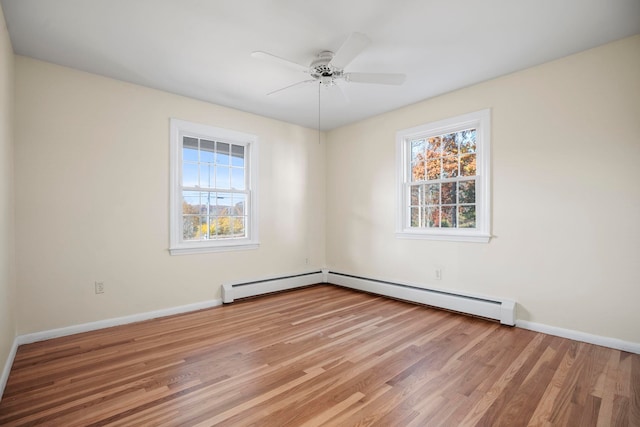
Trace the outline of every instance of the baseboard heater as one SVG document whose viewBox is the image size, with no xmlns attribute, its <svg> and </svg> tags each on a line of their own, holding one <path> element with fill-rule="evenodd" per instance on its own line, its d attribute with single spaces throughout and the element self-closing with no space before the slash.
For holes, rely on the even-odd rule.
<svg viewBox="0 0 640 427">
<path fill-rule="evenodd" d="M 516 305 L 514 301 L 505 299 L 496 299 L 476 296 L 440 290 L 428 289 L 411 284 L 390 282 L 356 276 L 329 271 L 326 278 L 327 282 L 336 285 L 367 292 L 441 308 L 491 319 L 497 320 L 506 325 L 515 325 Z"/>
<path fill-rule="evenodd" d="M 275 292 L 297 288 L 325 282 L 325 276 L 322 271 L 315 271 L 306 273 L 246 282 L 222 284 L 222 303 L 232 303 L 235 299 L 239 299 L 254 296 Z"/>
<path fill-rule="evenodd" d="M 273 278 L 244 282 L 222 284 L 222 303 L 231 303 L 237 299 L 255 296 L 322 283 L 326 283 L 431 306 L 496 320 L 505 325 L 515 325 L 516 312 L 516 305 L 514 301 L 506 299 L 497 299 L 457 292 L 425 288 L 414 284 L 385 281 L 324 270 Z"/>
</svg>

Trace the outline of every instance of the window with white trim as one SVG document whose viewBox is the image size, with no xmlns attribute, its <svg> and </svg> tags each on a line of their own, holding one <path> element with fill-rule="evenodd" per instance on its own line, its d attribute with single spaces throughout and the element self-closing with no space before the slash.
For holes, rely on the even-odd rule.
<svg viewBox="0 0 640 427">
<path fill-rule="evenodd" d="M 459 241 L 488 242 L 490 238 L 490 110 L 487 109 L 397 132 L 398 205 L 397 232 L 398 237 Z"/>
<path fill-rule="evenodd" d="M 178 120 L 170 119 L 171 159 L 171 200 L 170 251 L 171 255 L 180 254 L 257 248 L 258 244 L 256 207 L 257 193 L 256 177 L 257 139 L 254 135 Z"/>
</svg>

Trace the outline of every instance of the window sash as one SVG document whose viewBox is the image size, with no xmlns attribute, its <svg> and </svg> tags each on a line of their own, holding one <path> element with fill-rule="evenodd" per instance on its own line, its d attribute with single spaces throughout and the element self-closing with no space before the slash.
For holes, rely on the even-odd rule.
<svg viewBox="0 0 640 427">
<path fill-rule="evenodd" d="M 195 187 L 189 188 L 183 188 L 182 194 L 183 198 L 182 225 L 182 242 L 190 242 L 202 240 L 213 240 L 246 239 L 249 235 L 250 230 L 248 228 L 251 206 L 249 205 L 250 195 L 249 191 L 212 190 Z M 188 239 L 184 237 L 186 233 L 185 228 L 188 225 L 187 218 L 198 218 L 201 229 L 206 224 L 206 228 L 195 234 L 199 237 Z M 197 206 L 198 212 L 188 213 L 184 213 L 184 200 L 187 196 L 184 194 L 189 192 L 194 193 L 191 197 L 198 195 L 198 203 L 194 208 Z M 228 205 L 217 204 L 218 194 L 230 195 L 232 203 Z M 237 228 L 237 221 L 242 219 L 242 234 L 235 231 Z M 230 233 L 219 233 L 220 227 L 229 229 Z M 203 194 L 209 195 L 208 201 L 205 205 L 202 199 Z M 216 199 L 215 204 L 210 200 L 212 193 Z M 222 225 L 217 221 L 223 221 L 226 219 L 227 224 Z M 239 210 L 237 203 L 242 203 L 241 213 Z M 211 236 L 212 226 L 214 231 L 214 237 Z M 226 213 L 224 211 L 225 207 L 229 209 Z M 243 197 L 234 197 L 234 195 L 240 195 Z M 239 201 L 234 205 L 235 199 Z M 205 218 L 205 224 L 201 221 Z"/>
</svg>

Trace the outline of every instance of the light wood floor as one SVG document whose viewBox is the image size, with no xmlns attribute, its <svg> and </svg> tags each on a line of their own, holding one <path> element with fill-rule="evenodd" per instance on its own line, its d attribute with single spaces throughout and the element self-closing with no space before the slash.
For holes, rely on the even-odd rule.
<svg viewBox="0 0 640 427">
<path fill-rule="evenodd" d="M 393 426 L 519 426 L 523 425 L 640 426 L 640 356 L 515 328 L 473 318 L 325 285 L 268 296 L 211 309 L 27 345 L 19 348 L 0 407 L 0 425 L 109 426 L 207 426 L 216 425 L 309 426 L 320 425 L 341 426 L 364 425 Z"/>
</svg>

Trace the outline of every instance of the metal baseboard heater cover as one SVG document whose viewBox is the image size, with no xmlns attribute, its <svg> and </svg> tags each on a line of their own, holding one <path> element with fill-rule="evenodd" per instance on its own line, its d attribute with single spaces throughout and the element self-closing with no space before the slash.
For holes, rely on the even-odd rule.
<svg viewBox="0 0 640 427">
<path fill-rule="evenodd" d="M 224 284 L 222 286 L 222 303 L 230 303 L 237 299 L 260 295 L 275 292 L 297 288 L 325 282 L 323 272 L 321 271 L 315 271 L 306 273 L 298 274 L 282 277 L 272 278 L 247 282 Z"/>
<path fill-rule="evenodd" d="M 496 320 L 505 325 L 515 325 L 516 313 L 516 304 L 513 300 L 482 297 L 469 294 L 424 288 L 415 284 L 384 281 L 323 270 L 287 276 L 247 282 L 231 283 L 222 285 L 222 303 L 231 303 L 237 299 L 297 288 L 322 283 L 326 283 L 380 295 L 450 310 Z"/>
<path fill-rule="evenodd" d="M 501 324 L 515 326 L 516 306 L 515 301 L 504 299 L 498 299 L 475 296 L 470 294 L 456 293 L 441 290 L 427 289 L 414 284 L 389 282 L 333 272 L 328 272 L 327 277 L 329 283 L 345 287 L 403 300 L 409 301 L 500 321 Z"/>
</svg>

